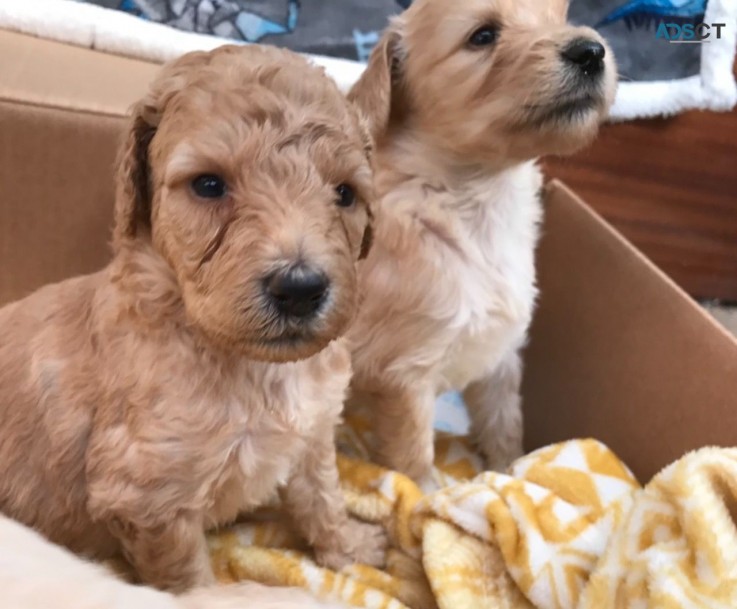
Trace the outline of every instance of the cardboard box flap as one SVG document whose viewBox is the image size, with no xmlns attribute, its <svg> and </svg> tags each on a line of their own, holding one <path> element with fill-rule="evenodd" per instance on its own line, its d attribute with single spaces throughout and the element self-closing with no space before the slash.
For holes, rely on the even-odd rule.
<svg viewBox="0 0 737 609">
<path fill-rule="evenodd" d="M 608 444 L 632 469 L 641 480 L 648 480 L 656 471 L 691 450 L 710 445 L 737 446 L 737 342 L 681 290 L 560 182 L 552 182 L 547 188 L 545 226 L 538 254 L 541 295 L 527 352 L 523 394 L 528 448 L 577 437 L 592 437 Z"/>
<path fill-rule="evenodd" d="M 15 33 L 0 30 L 0 100 L 117 116 L 124 116 L 131 105 L 145 94 L 148 84 L 160 67 L 155 64 L 107 54 Z"/>
</svg>

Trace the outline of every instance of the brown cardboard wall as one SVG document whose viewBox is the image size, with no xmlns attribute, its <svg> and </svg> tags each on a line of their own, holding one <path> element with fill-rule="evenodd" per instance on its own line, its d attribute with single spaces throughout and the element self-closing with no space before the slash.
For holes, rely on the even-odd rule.
<svg viewBox="0 0 737 609">
<path fill-rule="evenodd" d="M 643 481 L 687 451 L 707 445 L 737 446 L 737 343 L 685 294 L 560 183 L 553 183 L 548 190 L 544 231 L 538 255 L 541 297 L 526 358 L 524 389 L 527 441 L 530 448 L 574 437 L 593 437 L 610 445 Z"/>
<path fill-rule="evenodd" d="M 45 283 L 57 281 L 73 274 L 89 272 L 100 268 L 109 257 L 108 243 L 113 203 L 113 166 L 123 119 L 0 101 L 0 303 L 19 298 Z"/>
</svg>

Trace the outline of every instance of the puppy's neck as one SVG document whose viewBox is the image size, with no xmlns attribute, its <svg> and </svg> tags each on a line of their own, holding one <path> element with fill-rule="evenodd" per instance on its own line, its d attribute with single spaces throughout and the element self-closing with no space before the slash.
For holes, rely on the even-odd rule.
<svg viewBox="0 0 737 609">
<path fill-rule="evenodd" d="M 446 147 L 429 135 L 408 125 L 396 125 L 378 149 L 380 173 L 386 176 L 387 184 L 380 178 L 379 189 L 386 192 L 405 180 L 419 178 L 431 183 L 435 183 L 449 190 L 463 190 L 471 183 L 477 183 L 492 180 L 497 176 L 521 165 L 526 164 L 530 161 L 506 158 L 501 152 L 497 155 L 488 155 L 481 158 L 462 155 Z"/>
</svg>

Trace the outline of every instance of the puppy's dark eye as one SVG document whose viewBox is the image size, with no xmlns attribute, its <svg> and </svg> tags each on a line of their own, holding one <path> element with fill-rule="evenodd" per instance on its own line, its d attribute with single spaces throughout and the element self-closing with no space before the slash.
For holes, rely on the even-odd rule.
<svg viewBox="0 0 737 609">
<path fill-rule="evenodd" d="M 191 183 L 192 191 L 200 198 L 215 199 L 221 198 L 226 194 L 227 188 L 225 181 L 220 176 L 209 174 L 197 176 Z"/>
<path fill-rule="evenodd" d="M 495 43 L 499 35 L 499 27 L 495 25 L 485 25 L 474 31 L 469 38 L 468 42 L 470 46 L 475 48 L 489 46 Z"/>
<path fill-rule="evenodd" d="M 340 184 L 336 189 L 337 195 L 338 193 L 338 198 L 336 202 L 338 206 L 343 207 L 349 207 L 353 205 L 356 197 L 355 192 L 352 187 L 346 184 Z"/>
</svg>

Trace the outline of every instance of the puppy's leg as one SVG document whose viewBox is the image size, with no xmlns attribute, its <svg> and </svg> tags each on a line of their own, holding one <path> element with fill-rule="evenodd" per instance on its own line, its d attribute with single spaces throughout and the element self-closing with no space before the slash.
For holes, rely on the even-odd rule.
<svg viewBox="0 0 737 609">
<path fill-rule="evenodd" d="M 202 518 L 192 515 L 182 515 L 175 517 L 172 521 L 151 526 L 141 526 L 115 519 L 110 525 L 111 531 L 120 539 L 125 556 L 132 564 L 143 582 L 161 589 L 177 592 L 182 592 L 195 587 L 211 585 L 216 582 L 209 557 Z"/>
<path fill-rule="evenodd" d="M 487 460 L 487 466 L 493 471 L 505 471 L 512 462 L 523 454 L 522 437 L 522 415 L 520 389 L 522 374 L 522 362 L 518 351 L 514 350 L 506 356 L 494 371 L 486 377 L 469 385 L 463 394 L 471 420 L 471 433 L 480 450 Z"/>
<path fill-rule="evenodd" d="M 433 424 L 436 394 L 430 386 L 406 388 L 396 391 L 386 391 L 374 397 L 374 406 L 376 441 L 376 457 L 381 464 L 405 474 L 424 487 L 432 486 L 432 470 L 434 458 L 434 431 Z"/>
<path fill-rule="evenodd" d="M 337 570 L 355 562 L 378 566 L 384 566 L 387 540 L 383 527 L 364 523 L 349 518 L 342 493 L 339 485 L 333 427 L 327 426 L 319 438 L 313 439 L 304 457 L 292 474 L 284 493 L 285 503 L 298 530 L 314 548 L 317 562 L 322 565 Z"/>
</svg>

